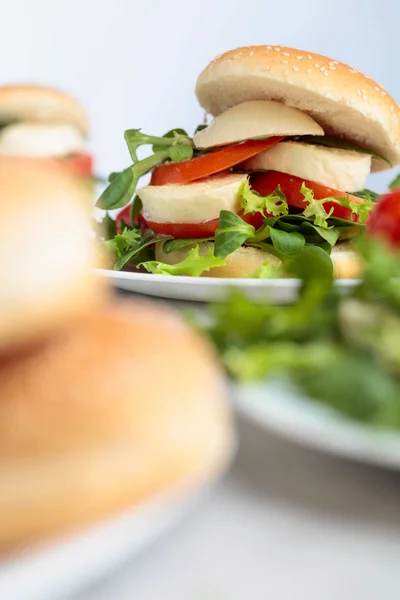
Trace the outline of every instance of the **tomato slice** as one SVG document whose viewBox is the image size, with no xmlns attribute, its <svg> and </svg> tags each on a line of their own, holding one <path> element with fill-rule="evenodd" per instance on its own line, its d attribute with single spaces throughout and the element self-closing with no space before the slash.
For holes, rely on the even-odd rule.
<svg viewBox="0 0 400 600">
<path fill-rule="evenodd" d="M 62 159 L 59 159 L 59 161 L 67 170 L 76 175 L 80 177 L 89 177 L 93 175 L 93 160 L 92 156 L 86 153 L 81 152 L 72 154 Z"/>
<path fill-rule="evenodd" d="M 314 196 L 317 200 L 329 197 L 348 198 L 353 202 L 360 203 L 365 202 L 362 198 L 323 186 L 319 184 L 280 172 L 274 171 L 252 173 L 250 178 L 250 182 L 253 189 L 261 195 L 265 196 L 274 192 L 279 184 L 285 196 L 289 205 L 301 209 L 305 208 L 304 198 L 300 191 L 303 183 L 314 192 Z M 352 213 L 351 210 L 333 202 L 327 202 L 324 206 L 328 213 L 333 208 L 332 215 L 341 218 L 354 221 L 358 220 L 357 216 Z"/>
<path fill-rule="evenodd" d="M 371 235 L 379 238 L 387 242 L 389 246 L 396 249 L 400 249 L 400 190 L 387 193 L 381 197 L 371 212 L 368 221 L 368 230 Z"/>
<path fill-rule="evenodd" d="M 219 218 L 200 223 L 161 223 L 150 221 L 146 221 L 147 227 L 151 229 L 155 234 L 170 236 L 177 239 L 191 239 L 211 237 L 214 236 L 219 224 Z M 243 220 L 252 225 L 257 229 L 263 224 L 263 217 L 260 213 L 252 214 L 246 214 L 242 211 L 237 213 Z"/>
<path fill-rule="evenodd" d="M 158 166 L 153 170 L 150 185 L 183 184 L 212 175 L 230 168 L 262 152 L 275 145 L 284 138 L 276 136 L 267 139 L 259 140 L 251 140 L 222 148 L 189 160 L 176 163 L 167 163 Z"/>
</svg>

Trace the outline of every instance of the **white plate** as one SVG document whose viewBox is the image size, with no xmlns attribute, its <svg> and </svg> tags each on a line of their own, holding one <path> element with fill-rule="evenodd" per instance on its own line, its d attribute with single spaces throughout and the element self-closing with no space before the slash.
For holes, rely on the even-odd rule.
<svg viewBox="0 0 400 600">
<path fill-rule="evenodd" d="M 7 559 L 0 559 L 0 597 L 5 600 L 62 600 L 69 597 L 113 571 L 125 560 L 138 553 L 181 519 L 208 490 L 203 489 L 186 495 L 164 497 L 145 504 L 117 518 L 111 519 L 79 535 L 46 546 L 40 549 L 28 549 Z"/>
<path fill-rule="evenodd" d="M 240 412 L 267 428 L 287 438 L 324 451 L 363 462 L 400 470 L 400 434 L 379 431 L 347 419 L 328 407 L 301 396 L 285 382 L 271 382 L 267 384 L 243 385 L 235 385 L 233 391 L 236 404 Z"/>
<path fill-rule="evenodd" d="M 280 304 L 293 302 L 296 298 L 301 281 L 294 279 L 257 279 L 235 278 L 229 279 L 205 277 L 199 278 L 184 276 L 175 277 L 171 276 L 108 270 L 99 270 L 100 274 L 110 280 L 118 288 L 141 294 L 177 300 L 204 302 L 224 301 L 228 298 L 233 290 L 239 290 L 254 302 L 266 301 Z M 352 289 L 359 281 L 354 279 L 337 280 L 336 285 L 344 291 Z"/>
</svg>

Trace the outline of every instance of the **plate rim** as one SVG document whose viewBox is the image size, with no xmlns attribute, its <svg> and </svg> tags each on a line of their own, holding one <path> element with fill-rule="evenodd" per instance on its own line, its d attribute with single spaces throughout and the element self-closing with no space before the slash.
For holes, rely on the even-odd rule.
<svg viewBox="0 0 400 600">
<path fill-rule="evenodd" d="M 301 279 L 292 278 L 274 278 L 268 279 L 246 278 L 201 277 L 183 276 L 185 275 L 176 276 L 146 273 L 135 273 L 127 271 L 117 271 L 110 269 L 95 269 L 99 274 L 110 279 L 123 279 L 133 281 L 139 281 L 159 283 L 170 283 L 173 281 L 180 284 L 199 286 L 203 287 L 207 285 L 213 287 L 222 286 L 226 287 L 233 286 L 247 287 L 251 288 L 258 287 L 271 287 L 278 286 L 289 289 L 300 286 Z M 360 279 L 335 279 L 337 286 L 346 288 L 353 286 L 360 282 Z"/>
</svg>

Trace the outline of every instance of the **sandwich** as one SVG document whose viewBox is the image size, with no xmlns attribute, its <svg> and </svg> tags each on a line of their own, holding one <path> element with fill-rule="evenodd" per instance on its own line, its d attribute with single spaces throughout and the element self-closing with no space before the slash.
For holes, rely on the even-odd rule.
<svg viewBox="0 0 400 600">
<path fill-rule="evenodd" d="M 86 147 L 89 131 L 89 123 L 87 114 L 77 100 L 62 92 L 48 87 L 33 85 L 10 85 L 0 87 L 0 156 L 9 156 L 32 157 L 39 159 L 53 160 L 62 164 L 65 169 L 84 180 L 91 180 L 93 176 L 93 159 Z"/>
<path fill-rule="evenodd" d="M 115 268 L 141 269 L 158 274 L 229 277 L 278 277 L 287 275 L 294 257 L 306 253 L 340 278 L 358 277 L 363 267 L 351 249 L 351 240 L 363 231 L 378 195 L 365 187 L 370 173 L 391 168 L 400 163 L 400 108 L 392 97 L 376 82 L 349 66 L 314 53 L 279 46 L 250 46 L 227 52 L 214 59 L 197 78 L 196 95 L 200 104 L 212 118 L 208 124 L 199 126 L 192 137 L 179 127 L 160 137 L 149 136 L 136 129 L 125 131 L 125 137 L 133 163 L 122 171 L 110 174 L 109 183 L 96 205 L 105 210 L 121 209 L 105 243 L 115 256 Z M 153 153 L 138 161 L 137 148 L 148 144 Z M 151 177 L 148 185 L 138 188 L 139 180 L 150 171 Z"/>
</svg>

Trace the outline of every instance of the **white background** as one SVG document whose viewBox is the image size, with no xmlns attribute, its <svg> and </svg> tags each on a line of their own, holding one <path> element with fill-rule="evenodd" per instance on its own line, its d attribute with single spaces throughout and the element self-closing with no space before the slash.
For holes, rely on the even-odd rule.
<svg viewBox="0 0 400 600">
<path fill-rule="evenodd" d="M 192 130 L 203 117 L 193 92 L 197 75 L 217 53 L 242 45 L 257 43 L 286 45 L 324 54 L 348 63 L 370 75 L 385 87 L 396 99 L 400 101 L 399 44 L 400 0 L 394 0 L 280 0 L 72 0 L 0 0 L 1 33 L 0 38 L 1 82 L 36 82 L 53 85 L 67 90 L 83 102 L 92 119 L 92 143 L 100 172 L 107 173 L 127 164 L 128 157 L 123 140 L 123 130 L 129 127 L 140 128 L 149 133 L 160 134 L 173 127 L 181 126 Z M 370 185 L 381 191 L 393 174 L 374 175 Z"/>
</svg>

